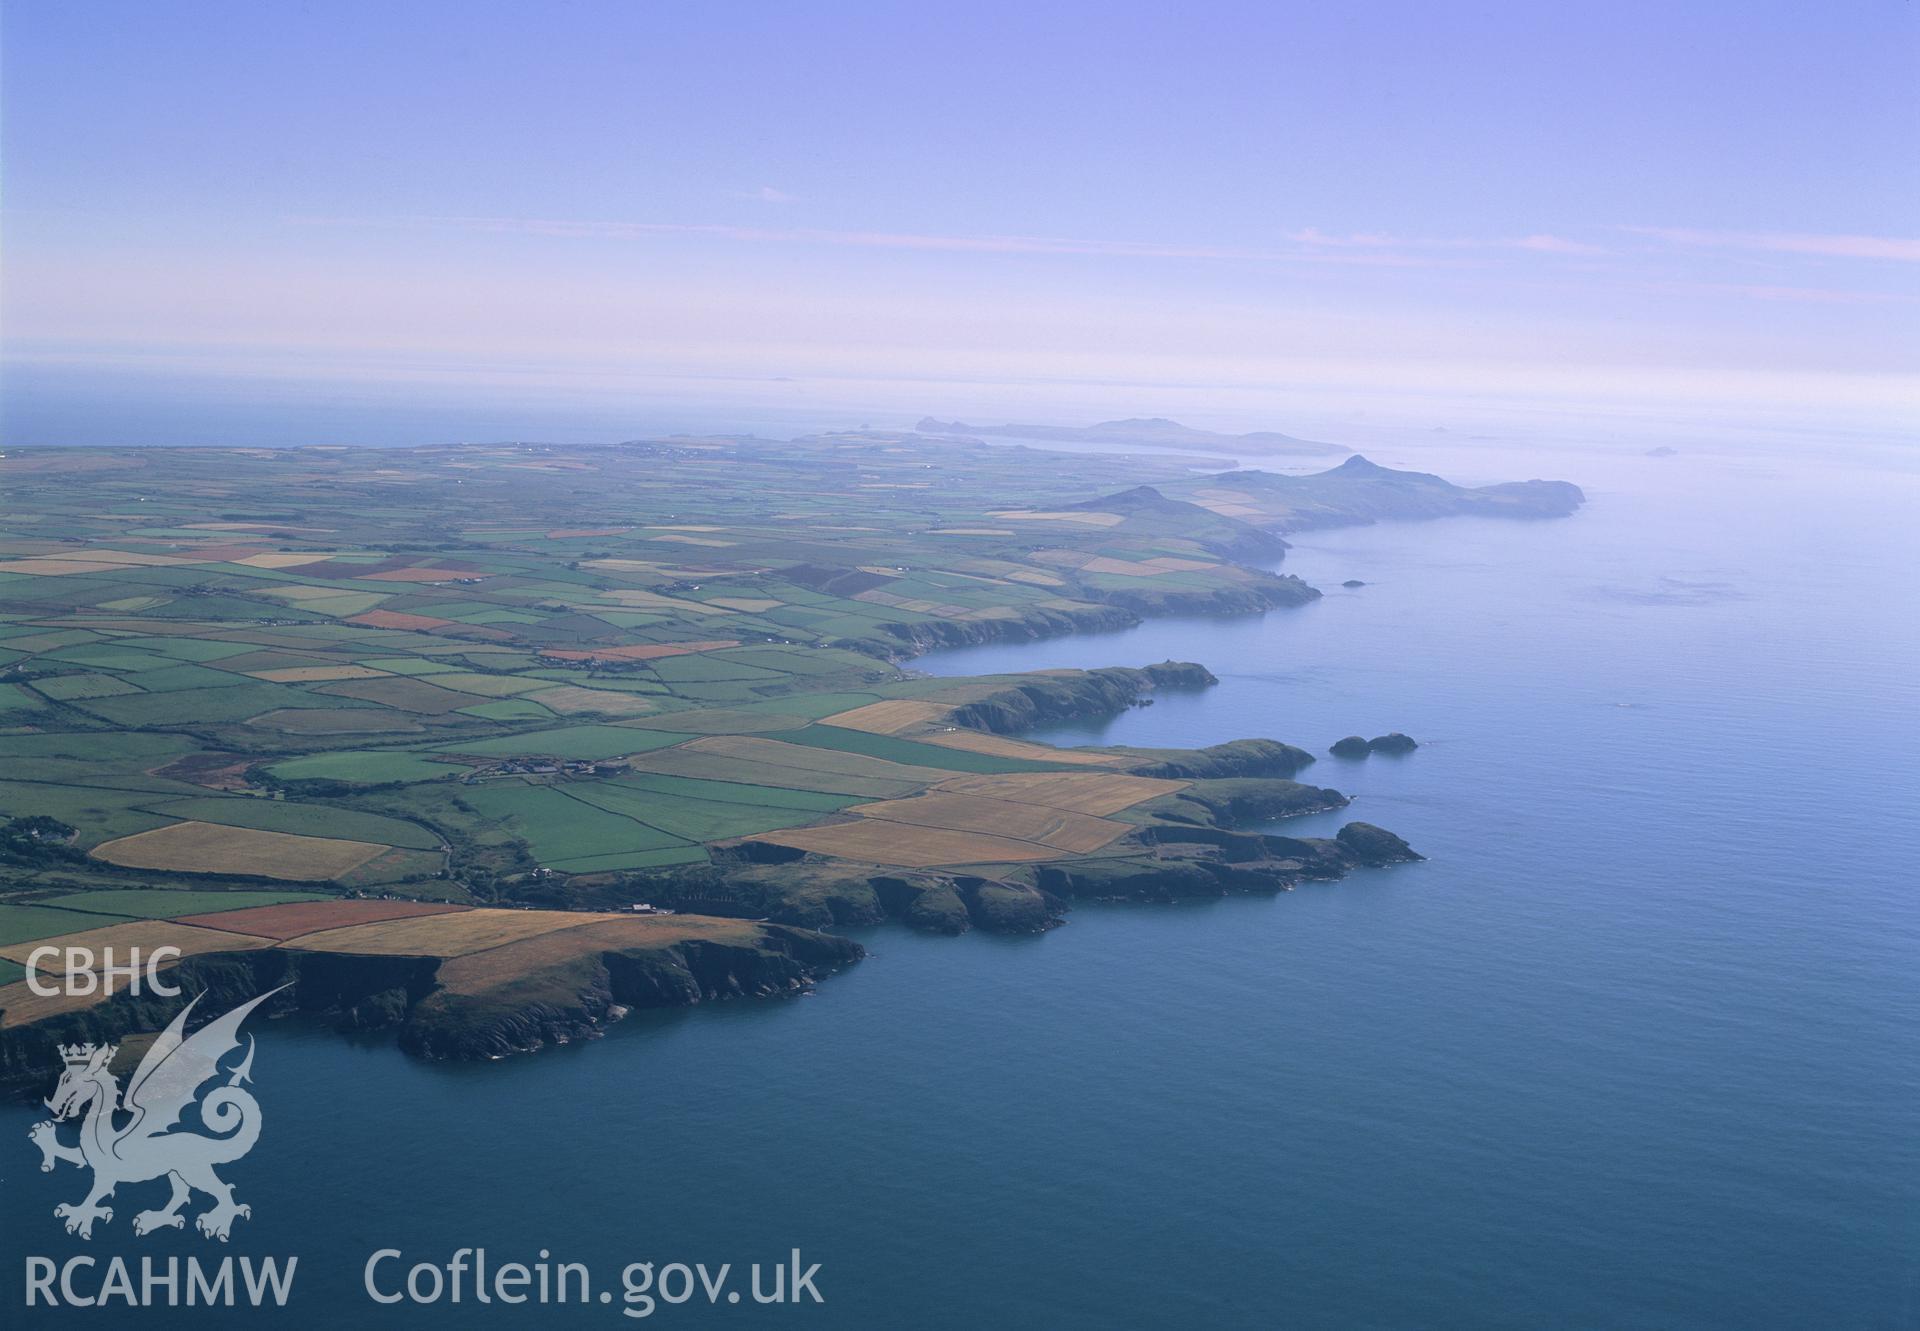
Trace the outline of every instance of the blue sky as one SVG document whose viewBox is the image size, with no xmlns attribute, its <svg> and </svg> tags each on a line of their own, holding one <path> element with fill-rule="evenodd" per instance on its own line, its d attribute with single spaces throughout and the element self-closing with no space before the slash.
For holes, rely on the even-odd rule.
<svg viewBox="0 0 1920 1331">
<path fill-rule="evenodd" d="M 12 364 L 483 384 L 505 378 L 616 383 L 668 376 L 1343 384 L 1353 391 L 1444 385 L 1651 401 L 1748 397 L 1911 408 L 1920 285 L 1920 9 L 1908 0 L 1777 3 L 1212 4 L 134 3 L 11 0 L 0 15 L 4 353 Z"/>
</svg>

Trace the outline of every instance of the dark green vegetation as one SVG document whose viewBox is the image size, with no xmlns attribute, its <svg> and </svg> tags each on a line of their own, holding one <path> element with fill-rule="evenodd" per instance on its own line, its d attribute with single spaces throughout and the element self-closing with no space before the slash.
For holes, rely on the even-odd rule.
<svg viewBox="0 0 1920 1331">
<path fill-rule="evenodd" d="M 1259 612 L 1320 594 L 1275 571 L 1289 528 L 1463 511 L 1531 516 L 1571 508 L 1579 492 L 1547 482 L 1472 490 L 1354 460 L 1314 478 L 1243 472 L 1197 479 L 1176 462 L 1060 455 L 906 436 L 843 434 L 794 442 L 692 437 L 577 450 L 526 444 L 404 450 L 11 450 L 0 459 L 0 762 L 0 945 L 82 928 L 348 895 L 604 910 L 646 900 L 685 912 L 813 926 L 894 918 L 932 930 L 1047 928 L 1073 896 L 1146 897 L 1270 889 L 1404 856 L 1387 833 L 1321 841 L 1264 836 L 1236 826 L 1345 803 L 1337 793 L 1293 781 L 1312 755 L 1269 739 L 1193 751 L 1052 749 L 1011 738 L 1041 721 L 1112 713 L 1156 689 L 1207 688 L 1214 678 L 1197 664 L 955 680 L 918 677 L 902 664 L 927 647 L 1123 626 L 1146 614 Z"/>
</svg>

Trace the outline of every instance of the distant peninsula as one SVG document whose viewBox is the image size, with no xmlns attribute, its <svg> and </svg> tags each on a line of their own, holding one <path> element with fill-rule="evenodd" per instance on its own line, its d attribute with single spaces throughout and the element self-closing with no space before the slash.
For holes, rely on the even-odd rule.
<svg viewBox="0 0 1920 1331">
<path fill-rule="evenodd" d="M 1317 457 L 1342 455 L 1352 451 L 1340 445 L 1302 439 L 1277 432 L 1263 431 L 1234 435 L 1193 428 L 1167 418 L 1128 418 L 1079 427 L 1026 424 L 975 425 L 926 417 L 915 428 L 924 434 L 1022 438 L 1036 440 L 1250 454 Z"/>
<path fill-rule="evenodd" d="M 1312 602 L 1320 590 L 1277 569 L 1295 531 L 1392 519 L 1561 516 L 1583 501 L 1577 486 L 1547 480 L 1470 488 L 1352 457 L 1317 475 L 1197 474 L 1177 457 L 1086 456 L 908 433 L 849 431 L 783 441 L 712 435 L 574 448 L 528 443 L 397 449 L 8 448 L 0 464 L 0 759 L 0 1082 L 37 1083 L 56 1067 L 55 1041 L 114 1040 L 164 1028 L 179 1003 L 150 994 L 36 991 L 24 968 L 42 948 L 86 958 L 171 947 L 182 987 L 231 1004 L 296 980 L 274 1003 L 352 1030 L 387 1029 L 421 1058 L 489 1059 L 592 1036 L 629 1009 L 801 992 L 864 954 L 835 929 L 888 922 L 931 933 L 1046 931 L 1081 900 L 1149 901 L 1271 891 L 1419 857 L 1391 831 L 1352 821 L 1329 837 L 1272 835 L 1271 819 L 1345 808 L 1344 793 L 1298 779 L 1314 755 L 1266 736 L 1195 748 L 1061 748 L 1018 737 L 1050 721 L 1112 715 L 1157 693 L 1214 686 L 1202 663 L 929 679 L 907 663 L 933 648 L 1119 628 L 1159 615 L 1250 614 Z"/>
</svg>

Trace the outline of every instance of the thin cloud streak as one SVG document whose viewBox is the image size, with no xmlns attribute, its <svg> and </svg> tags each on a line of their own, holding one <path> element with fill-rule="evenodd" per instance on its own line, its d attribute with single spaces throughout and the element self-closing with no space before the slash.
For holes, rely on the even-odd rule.
<svg viewBox="0 0 1920 1331">
<path fill-rule="evenodd" d="M 1614 229 L 1682 246 L 1855 259 L 1920 262 L 1920 238 L 1886 237 L 1840 234 L 1742 232 L 1642 226 L 1622 226 Z"/>
<path fill-rule="evenodd" d="M 1375 232 L 1330 234 L 1311 227 L 1285 233 L 1291 249 L 1024 235 L 982 235 L 746 226 L 723 224 L 464 216 L 421 216 L 384 219 L 305 216 L 287 219 L 298 225 L 370 228 L 440 228 L 569 239 L 635 240 L 663 236 L 701 237 L 756 244 L 799 244 L 904 251 L 1015 255 L 1078 256 L 1272 264 L 1316 264 L 1394 267 L 1451 267 L 1466 261 L 1458 256 L 1476 252 L 1514 251 L 1570 258 L 1621 257 L 1623 251 L 1547 232 L 1499 238 L 1418 238 Z M 1920 262 L 1920 239 L 1842 235 L 1732 232 L 1622 225 L 1610 230 L 1676 246 L 1842 258 Z M 768 186 L 742 197 L 783 203 L 794 198 Z"/>
</svg>

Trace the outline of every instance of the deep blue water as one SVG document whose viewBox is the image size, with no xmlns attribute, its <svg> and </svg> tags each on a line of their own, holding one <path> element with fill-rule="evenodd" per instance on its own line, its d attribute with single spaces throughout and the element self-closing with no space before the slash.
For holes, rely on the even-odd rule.
<svg viewBox="0 0 1920 1331">
<path fill-rule="evenodd" d="M 1423 743 L 1409 758 L 1319 763 L 1310 775 L 1357 797 L 1350 813 L 1400 831 L 1431 860 L 1277 896 L 1163 908 L 1079 907 L 1069 926 L 1031 940 L 871 933 L 872 958 L 801 1000 L 637 1016 L 600 1042 L 491 1066 L 442 1067 L 286 1023 L 263 1027 L 256 1069 L 268 1136 L 231 1175 L 256 1215 L 236 1232 L 234 1253 L 300 1254 L 295 1300 L 278 1325 L 622 1324 L 617 1307 L 377 1309 L 360 1294 L 360 1265 L 380 1246 L 437 1262 L 462 1245 L 530 1263 L 543 1247 L 612 1283 L 625 1261 L 773 1262 L 795 1247 L 820 1264 L 824 1309 L 660 1308 L 670 1323 L 844 1326 L 1893 1328 L 1920 1325 L 1920 912 L 1912 861 L 1920 825 L 1920 635 L 1911 586 L 1920 482 L 1894 459 L 1688 454 L 1668 460 L 1571 451 L 1549 463 L 1476 453 L 1447 469 L 1473 480 L 1542 472 L 1587 482 L 1593 503 L 1569 522 L 1387 525 L 1303 537 L 1285 565 L 1330 591 L 1318 604 L 1253 620 L 1155 623 L 1126 633 L 945 654 L 921 664 L 940 673 L 1197 658 L 1223 682 L 1055 740 L 1190 744 L 1263 733 L 1320 749 L 1342 734 L 1404 729 Z M 208 1251 L 180 1234 L 130 1241 L 123 1213 L 90 1249 L 64 1237 L 47 1212 L 79 1190 L 73 1170 L 43 1177 L 22 1137 L 34 1114 L 0 1110 L 0 1307 L 19 1308 L 22 1254 Z M 181 1312 L 141 1316 L 152 1325 L 205 1325 Z M 1327 831 L 1343 816 L 1287 823 Z"/>
</svg>

